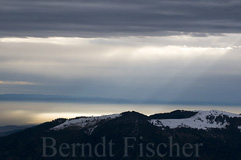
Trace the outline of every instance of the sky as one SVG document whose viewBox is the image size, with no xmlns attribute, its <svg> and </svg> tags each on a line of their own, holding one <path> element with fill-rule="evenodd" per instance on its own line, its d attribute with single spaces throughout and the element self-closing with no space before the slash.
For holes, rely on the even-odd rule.
<svg viewBox="0 0 241 160">
<path fill-rule="evenodd" d="M 55 97 L 55 101 L 68 100 L 99 103 L 132 104 L 208 105 L 231 106 L 241 106 L 241 28 L 241 1 L 235 0 L 148 0 L 95 0 L 91 1 L 81 0 L 37 0 L 0 0 L 0 108 L 6 109 L 5 98 L 8 97 L 8 101 L 18 101 L 20 96 L 25 96 L 24 101 L 33 101 L 33 95 L 45 98 L 34 98 L 34 101 L 46 101 Z M 12 107 L 12 112 L 17 110 Z"/>
</svg>

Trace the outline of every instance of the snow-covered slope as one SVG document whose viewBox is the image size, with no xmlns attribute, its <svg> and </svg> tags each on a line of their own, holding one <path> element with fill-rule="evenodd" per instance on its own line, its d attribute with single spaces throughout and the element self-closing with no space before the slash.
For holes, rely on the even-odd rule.
<svg viewBox="0 0 241 160">
<path fill-rule="evenodd" d="M 205 130 L 211 128 L 220 128 L 218 129 L 226 128 L 229 124 L 230 126 L 230 118 L 238 118 L 238 119 L 237 123 L 235 123 L 240 130 L 241 130 L 241 115 L 231 113 L 222 111 L 212 110 L 210 111 L 194 111 L 198 113 L 189 118 L 177 119 L 149 119 L 149 122 L 154 125 L 163 128 L 163 129 L 168 128 L 172 129 L 177 128 L 186 128 L 203 129 Z M 91 117 L 81 117 L 73 119 L 66 120 L 65 122 L 50 129 L 52 130 L 59 131 L 57 130 L 72 129 L 77 130 L 84 129 L 85 132 L 91 134 L 94 130 L 98 126 L 103 123 L 121 116 L 123 114 L 114 114 L 110 115 Z"/>
<path fill-rule="evenodd" d="M 150 120 L 150 123 L 156 126 L 164 128 L 164 127 L 168 127 L 172 129 L 177 128 L 186 128 L 203 129 L 205 130 L 209 128 L 227 128 L 225 127 L 230 124 L 229 123 L 227 120 L 229 118 L 235 118 L 233 117 L 241 118 L 241 115 L 230 113 L 222 111 L 210 110 L 212 111 L 197 111 L 199 112 L 195 115 L 189 118 L 183 119 L 154 119 Z"/>
<path fill-rule="evenodd" d="M 93 132 L 93 131 L 98 125 L 101 121 L 105 121 L 113 119 L 121 116 L 121 114 L 111 114 L 113 115 L 108 115 L 92 117 L 82 117 L 74 119 L 67 120 L 63 123 L 51 129 L 51 130 L 55 130 L 72 129 L 81 129 L 85 128 L 88 129 L 89 133 Z"/>
</svg>

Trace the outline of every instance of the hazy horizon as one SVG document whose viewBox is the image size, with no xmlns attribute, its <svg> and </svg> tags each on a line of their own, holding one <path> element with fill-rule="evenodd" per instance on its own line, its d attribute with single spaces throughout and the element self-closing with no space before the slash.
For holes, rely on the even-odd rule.
<svg viewBox="0 0 241 160">
<path fill-rule="evenodd" d="M 127 111 L 134 111 L 139 112 L 143 114 L 148 115 L 159 113 L 163 113 L 172 111 L 177 110 L 193 110 L 191 111 L 200 110 L 218 110 L 230 112 L 234 113 L 239 114 L 241 113 L 240 108 L 241 106 L 219 106 L 197 105 L 170 105 L 166 104 L 160 105 L 136 104 L 97 104 L 91 103 L 93 104 L 62 102 L 0 102 L 1 109 L 0 118 L 0 126 L 11 125 L 39 124 L 59 118 L 73 118 L 81 116 L 98 116 L 112 114 L 121 113 Z"/>
</svg>

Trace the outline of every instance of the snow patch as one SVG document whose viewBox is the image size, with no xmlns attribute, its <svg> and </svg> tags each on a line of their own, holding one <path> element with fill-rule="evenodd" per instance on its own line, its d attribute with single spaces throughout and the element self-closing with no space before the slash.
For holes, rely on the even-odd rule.
<svg viewBox="0 0 241 160">
<path fill-rule="evenodd" d="M 186 128 L 203 129 L 205 130 L 209 128 L 220 128 L 218 129 L 225 128 L 229 124 L 226 119 L 226 117 L 231 118 L 238 117 L 236 118 L 241 118 L 241 115 L 231 113 L 222 111 L 212 110 L 210 111 L 197 111 L 199 112 L 195 115 L 189 118 L 181 119 L 154 119 L 150 120 L 150 123 L 156 126 L 164 128 L 164 127 L 168 127 L 172 129 L 177 128 Z"/>
<path fill-rule="evenodd" d="M 113 115 L 108 115 L 92 117 L 83 117 L 75 119 L 66 120 L 65 122 L 50 129 L 53 130 L 61 130 L 69 128 L 73 128 L 78 129 L 88 128 L 88 132 L 91 134 L 98 125 L 99 122 L 103 120 L 110 120 L 115 118 L 120 117 L 120 114 L 111 114 Z"/>
<path fill-rule="evenodd" d="M 241 132 L 241 126 L 238 126 L 238 128 Z"/>
</svg>

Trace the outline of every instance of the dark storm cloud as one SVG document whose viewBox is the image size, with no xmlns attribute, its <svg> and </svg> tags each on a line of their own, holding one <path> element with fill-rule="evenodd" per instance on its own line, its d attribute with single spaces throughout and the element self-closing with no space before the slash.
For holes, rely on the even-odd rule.
<svg viewBox="0 0 241 160">
<path fill-rule="evenodd" d="M 241 21 L 241 1 L 231 0 L 181 0 L 118 0 L 94 0 L 90 1 L 82 0 L 70 0 L 66 1 L 62 0 L 0 0 L 0 37 L 11 36 L 38 36 L 42 37 L 55 36 L 84 36 L 88 37 L 105 36 L 138 35 L 165 35 L 169 32 L 176 34 L 182 32 L 186 32 L 204 33 L 212 34 L 221 33 L 240 33 Z"/>
</svg>

